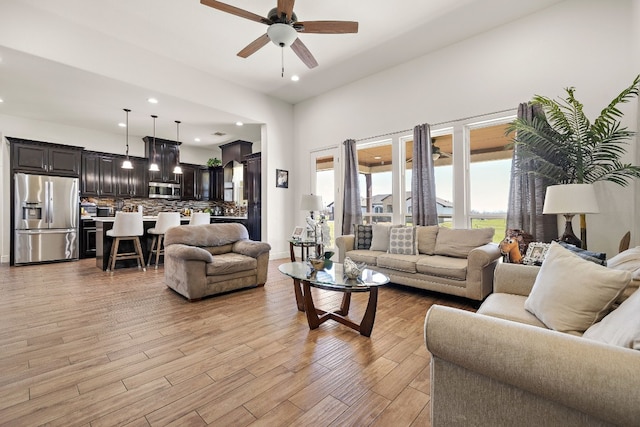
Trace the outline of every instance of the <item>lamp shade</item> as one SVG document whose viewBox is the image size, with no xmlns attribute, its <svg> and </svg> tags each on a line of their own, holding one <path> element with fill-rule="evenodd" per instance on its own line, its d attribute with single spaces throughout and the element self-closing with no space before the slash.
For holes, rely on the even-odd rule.
<svg viewBox="0 0 640 427">
<path fill-rule="evenodd" d="M 309 194 L 311 195 L 303 195 L 301 199 L 300 206 L 301 211 L 302 210 L 314 212 L 312 211 L 320 211 L 323 209 L 321 196 L 317 195 Z"/>
<path fill-rule="evenodd" d="M 594 188 L 592 184 L 564 184 L 562 185 L 555 185 L 547 187 L 545 200 L 543 210 L 543 214 L 576 214 L 599 213 L 599 209 Z"/>
</svg>

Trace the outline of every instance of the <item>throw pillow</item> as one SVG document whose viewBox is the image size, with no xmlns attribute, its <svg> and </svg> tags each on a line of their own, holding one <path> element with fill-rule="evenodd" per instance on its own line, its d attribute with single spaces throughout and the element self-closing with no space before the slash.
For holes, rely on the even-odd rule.
<svg viewBox="0 0 640 427">
<path fill-rule="evenodd" d="M 435 249 L 437 234 L 440 226 L 435 225 L 433 226 L 416 226 L 416 237 L 418 248 L 418 253 L 422 254 L 433 255 L 435 254 Z"/>
<path fill-rule="evenodd" d="M 493 228 L 474 229 L 450 229 L 442 227 L 438 231 L 435 249 L 435 254 L 462 258 L 466 258 L 471 250 L 491 242 L 495 231 Z"/>
<path fill-rule="evenodd" d="M 544 260 L 547 252 L 549 248 L 550 244 L 546 243 L 538 242 L 531 242 L 528 246 L 527 251 L 525 255 L 522 260 L 522 264 L 540 266 Z"/>
<path fill-rule="evenodd" d="M 606 253 L 594 252 L 589 251 L 578 247 L 574 245 L 561 241 L 557 242 L 566 249 L 571 251 L 582 258 L 600 265 L 607 266 Z"/>
<path fill-rule="evenodd" d="M 640 280 L 640 246 L 637 247 L 626 250 L 614 256 L 607 261 L 607 266 L 612 269 L 630 271 L 634 280 Z"/>
<path fill-rule="evenodd" d="M 387 223 L 381 223 L 377 224 L 372 224 L 372 239 L 371 243 L 370 250 L 384 251 L 388 251 L 389 245 L 389 238 L 390 230 L 393 224 Z"/>
<path fill-rule="evenodd" d="M 370 225 L 354 224 L 355 234 L 355 249 L 360 249 L 369 250 L 371 245 L 372 233 L 372 226 Z"/>
<path fill-rule="evenodd" d="M 578 334 L 583 332 L 594 323 L 599 321 L 607 312 L 612 304 L 628 285 L 632 276 L 626 271 L 615 271 L 585 260 L 565 249 L 557 243 L 551 243 L 544 262 L 539 271 L 530 294 L 525 302 L 525 309 L 534 315 L 549 328 L 557 331 Z"/>
<path fill-rule="evenodd" d="M 415 227 L 395 227 L 390 229 L 390 237 L 388 253 L 392 254 L 413 255 L 416 255 Z"/>
<path fill-rule="evenodd" d="M 640 350 L 640 315 L 640 292 L 636 291 L 616 309 L 606 316 L 599 322 L 594 324 L 585 331 L 583 337 L 593 340 L 603 342 L 608 344 Z"/>
</svg>

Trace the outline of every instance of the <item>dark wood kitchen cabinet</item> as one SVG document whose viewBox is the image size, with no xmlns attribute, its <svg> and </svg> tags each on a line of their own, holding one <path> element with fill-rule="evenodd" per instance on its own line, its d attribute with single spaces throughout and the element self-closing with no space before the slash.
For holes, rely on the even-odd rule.
<svg viewBox="0 0 640 427">
<path fill-rule="evenodd" d="M 121 197 L 147 197 L 148 187 L 148 182 L 147 180 L 148 172 L 147 158 L 129 157 L 134 169 L 122 169 L 120 164 L 125 160 L 125 156 L 118 156 L 116 163 L 116 172 L 117 176 L 116 183 L 116 196 Z"/>
<path fill-rule="evenodd" d="M 159 167 L 159 171 L 155 172 L 149 171 L 148 180 L 154 182 L 181 183 L 181 176 L 173 173 L 174 168 L 179 162 L 179 142 L 146 136 L 142 139 L 145 141 L 145 152 L 148 157 L 150 163 L 154 158 Z"/>
<path fill-rule="evenodd" d="M 81 168 L 81 158 L 82 148 L 29 140 L 7 137 L 11 144 L 12 160 L 12 170 L 15 172 L 27 172 L 51 175 L 79 177 Z"/>
<path fill-rule="evenodd" d="M 199 200 L 198 197 L 196 185 L 198 181 L 198 171 L 200 166 L 196 165 L 186 164 L 181 164 L 182 170 L 182 177 L 181 200 Z"/>
<path fill-rule="evenodd" d="M 82 152 L 82 171 L 81 196 L 111 196 L 115 197 L 117 192 L 117 168 L 121 166 L 116 157 L 105 153 L 86 151 Z"/>
<path fill-rule="evenodd" d="M 183 173 L 182 176 L 182 200 L 210 200 L 210 183 L 209 170 L 207 167 L 200 165 L 182 163 L 181 165 Z"/>
<path fill-rule="evenodd" d="M 243 157 L 246 164 L 246 175 L 244 185 L 246 187 L 247 199 L 247 227 L 250 239 L 260 241 L 261 239 L 261 153 L 254 153 Z"/>
<path fill-rule="evenodd" d="M 218 201 L 224 200 L 224 168 L 221 166 L 217 166 L 209 168 L 210 196 L 209 200 Z"/>
<path fill-rule="evenodd" d="M 80 222 L 80 249 L 79 253 L 81 258 L 94 258 L 96 255 L 96 224 L 94 220 L 88 219 L 82 219 Z"/>
</svg>

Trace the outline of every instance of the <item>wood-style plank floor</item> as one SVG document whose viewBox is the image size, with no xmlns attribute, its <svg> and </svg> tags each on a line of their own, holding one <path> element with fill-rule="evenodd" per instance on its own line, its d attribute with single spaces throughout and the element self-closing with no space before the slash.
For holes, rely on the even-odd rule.
<svg viewBox="0 0 640 427">
<path fill-rule="evenodd" d="M 250 426 L 422 426 L 429 425 L 429 359 L 423 340 L 423 321 L 428 308 L 435 303 L 474 310 L 470 301 L 393 285 L 380 288 L 377 316 L 370 339 L 332 320 L 310 332 L 304 314 L 296 310 L 292 281 L 276 269 L 283 260 L 270 262 L 268 283 L 264 287 L 245 290 L 190 303 L 164 285 L 163 268 L 155 270 L 120 269 L 113 276 L 96 268 L 94 259 L 72 262 L 20 267 L 0 266 L 0 425 L 21 426 L 161 426 Z M 342 294 L 313 289 L 320 308 L 338 308 Z M 366 294 L 353 294 L 350 317 L 359 322 L 366 306 Z"/>
</svg>

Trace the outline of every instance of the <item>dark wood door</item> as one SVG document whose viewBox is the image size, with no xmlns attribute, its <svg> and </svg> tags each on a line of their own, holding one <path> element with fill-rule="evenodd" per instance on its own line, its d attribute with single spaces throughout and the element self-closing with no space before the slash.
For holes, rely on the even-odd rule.
<svg viewBox="0 0 640 427">
<path fill-rule="evenodd" d="M 210 173 L 210 200 L 221 201 L 224 199 L 224 168 L 221 166 L 217 166 L 209 169 Z"/>
<path fill-rule="evenodd" d="M 15 143 L 17 144 L 12 144 L 13 154 L 13 169 L 16 170 L 39 173 L 48 173 L 48 151 L 45 147 L 36 145 Z"/>
<path fill-rule="evenodd" d="M 160 167 L 162 175 L 162 182 L 180 183 L 181 177 L 173 173 L 175 167 L 179 161 L 179 149 L 178 145 L 167 143 L 163 143 L 160 151 L 162 154 L 161 158 L 162 158 L 161 166 Z"/>
<path fill-rule="evenodd" d="M 129 191 L 132 197 L 139 197 L 143 198 L 148 197 L 148 163 L 146 158 L 136 158 L 132 160 L 134 168 L 130 173 L 129 180 Z"/>
<path fill-rule="evenodd" d="M 81 194 L 84 196 L 99 196 L 100 186 L 99 172 L 100 164 L 100 155 L 96 153 L 85 153 L 82 154 L 82 171 Z"/>
<path fill-rule="evenodd" d="M 81 150 L 76 150 L 53 147 L 48 149 L 48 171 L 53 174 L 69 176 L 80 176 L 81 154 Z"/>
<path fill-rule="evenodd" d="M 99 161 L 99 188 L 100 186 L 99 195 L 102 196 L 116 196 L 117 190 L 117 179 L 118 177 L 116 169 L 117 163 L 113 156 L 101 155 Z"/>
<path fill-rule="evenodd" d="M 182 187 L 181 200 L 193 200 L 197 199 L 196 186 L 197 181 L 196 174 L 199 167 L 194 165 L 182 164 Z"/>
<path fill-rule="evenodd" d="M 247 182 L 243 183 L 247 188 L 247 228 L 249 233 L 250 239 L 260 241 L 261 239 L 261 153 L 255 153 L 245 157 L 247 167 L 246 168 Z"/>
</svg>

